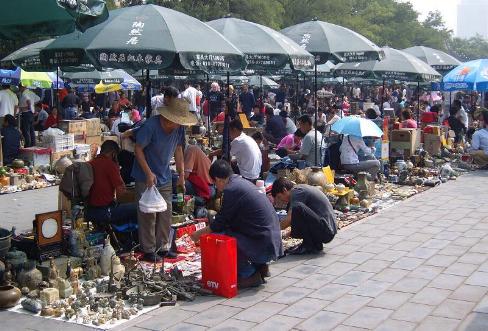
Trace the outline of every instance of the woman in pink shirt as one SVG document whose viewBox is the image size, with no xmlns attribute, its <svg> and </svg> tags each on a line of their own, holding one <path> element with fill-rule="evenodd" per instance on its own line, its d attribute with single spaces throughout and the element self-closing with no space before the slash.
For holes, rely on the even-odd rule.
<svg viewBox="0 0 488 331">
<path fill-rule="evenodd" d="M 412 115 L 410 111 L 410 110 L 407 109 L 402 111 L 402 116 L 403 120 L 402 124 L 402 128 L 409 128 L 416 129 L 417 127 L 417 123 L 413 118 L 412 120 Z"/>
<path fill-rule="evenodd" d="M 284 136 L 277 146 L 276 154 L 281 157 L 285 157 L 286 156 L 290 153 L 292 153 L 300 149 L 301 145 L 301 140 L 305 135 L 299 130 L 301 129 L 296 129 L 295 133 Z"/>
</svg>

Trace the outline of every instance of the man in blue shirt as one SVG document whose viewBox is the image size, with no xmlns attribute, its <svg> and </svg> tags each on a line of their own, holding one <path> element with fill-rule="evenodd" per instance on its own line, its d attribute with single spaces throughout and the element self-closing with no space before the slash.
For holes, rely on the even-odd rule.
<svg viewBox="0 0 488 331">
<path fill-rule="evenodd" d="M 251 91 L 250 93 L 247 83 L 242 86 L 242 91 L 240 95 L 239 96 L 239 101 L 241 105 L 241 109 L 243 113 L 245 113 L 248 118 L 250 118 L 252 110 L 255 104 L 255 100 L 254 95 Z"/>
<path fill-rule="evenodd" d="M 274 144 L 279 144 L 281 140 L 286 134 L 286 126 L 284 121 L 282 117 L 274 115 L 274 110 L 271 106 L 267 105 L 266 108 L 266 123 L 264 135 L 266 139 L 270 142 Z"/>
<path fill-rule="evenodd" d="M 2 144 L 3 160 L 4 164 L 10 164 L 14 159 L 18 158 L 20 150 L 21 137 L 21 133 L 16 127 L 16 123 L 15 118 L 11 114 L 7 114 L 4 118 L 3 128 L 1 128 Z"/>
<path fill-rule="evenodd" d="M 166 211 L 158 213 L 143 213 L 138 209 L 139 239 L 140 245 L 146 260 L 155 261 L 161 261 L 161 256 L 167 255 L 170 246 L 169 237 L 171 224 L 172 206 L 172 176 L 170 168 L 170 162 L 173 156 L 175 157 L 177 171 L 179 175 L 178 185 L 184 188 L 185 184 L 183 144 L 184 144 L 185 134 L 183 125 L 192 125 L 197 123 L 195 115 L 189 112 L 189 103 L 183 99 L 172 99 L 167 105 L 157 109 L 159 114 L 148 119 L 136 134 L 135 158 L 132 175 L 136 183 L 136 196 L 138 202 L 145 190 L 155 185 L 167 203 Z"/>
</svg>

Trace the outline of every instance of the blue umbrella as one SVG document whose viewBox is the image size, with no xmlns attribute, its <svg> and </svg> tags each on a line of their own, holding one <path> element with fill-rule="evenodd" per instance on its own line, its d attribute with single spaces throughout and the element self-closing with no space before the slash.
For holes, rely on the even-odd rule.
<svg viewBox="0 0 488 331">
<path fill-rule="evenodd" d="M 55 74 L 57 73 L 51 72 L 47 72 L 47 74 L 52 81 L 53 81 L 52 84 L 53 89 L 62 89 L 65 87 L 64 82 L 60 77 Z"/>
<path fill-rule="evenodd" d="M 21 69 L 17 68 L 16 70 L 8 70 L 0 69 L 0 84 L 5 85 L 18 85 L 20 82 Z"/>
<path fill-rule="evenodd" d="M 484 91 L 488 90 L 488 59 L 480 59 L 464 63 L 455 68 L 445 75 L 442 84 L 442 89 L 446 91 L 469 90 Z"/>
<path fill-rule="evenodd" d="M 333 124 L 331 129 L 339 134 L 350 135 L 358 137 L 380 137 L 383 135 L 383 131 L 371 120 L 354 116 L 348 116 L 350 117 L 345 117 L 339 120 Z"/>
</svg>

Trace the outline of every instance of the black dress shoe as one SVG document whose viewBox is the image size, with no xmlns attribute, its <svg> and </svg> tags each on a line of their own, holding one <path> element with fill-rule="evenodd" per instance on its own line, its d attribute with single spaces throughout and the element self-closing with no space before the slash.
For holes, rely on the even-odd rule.
<svg viewBox="0 0 488 331">
<path fill-rule="evenodd" d="M 260 272 L 258 271 L 249 277 L 245 278 L 238 278 L 238 288 L 241 289 L 256 287 L 257 287 L 263 284 L 264 282 Z"/>
<path fill-rule="evenodd" d="M 173 259 L 177 257 L 177 254 L 171 251 L 160 251 L 159 250 L 158 255 L 163 258 L 168 258 Z"/>
<path fill-rule="evenodd" d="M 144 262 L 145 261 L 152 262 L 160 262 L 162 261 L 162 257 L 157 254 L 153 253 L 145 253 L 143 257 Z"/>
<path fill-rule="evenodd" d="M 316 254 L 320 252 L 320 251 L 303 244 L 300 244 L 300 245 L 288 251 L 287 254 L 292 255 L 301 255 Z"/>
<path fill-rule="evenodd" d="M 265 264 L 259 268 L 259 272 L 260 272 L 262 279 L 271 277 L 271 275 L 269 269 L 269 265 Z"/>
</svg>

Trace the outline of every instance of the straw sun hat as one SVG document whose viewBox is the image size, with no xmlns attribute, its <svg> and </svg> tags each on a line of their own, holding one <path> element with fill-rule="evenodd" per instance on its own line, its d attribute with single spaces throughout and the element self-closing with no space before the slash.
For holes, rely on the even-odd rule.
<svg viewBox="0 0 488 331">
<path fill-rule="evenodd" d="M 189 102 L 184 99 L 178 98 L 174 98 L 176 99 L 171 100 L 168 105 L 157 108 L 158 113 L 168 120 L 177 124 L 186 126 L 195 125 L 197 121 L 196 115 L 189 111 Z"/>
</svg>

